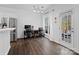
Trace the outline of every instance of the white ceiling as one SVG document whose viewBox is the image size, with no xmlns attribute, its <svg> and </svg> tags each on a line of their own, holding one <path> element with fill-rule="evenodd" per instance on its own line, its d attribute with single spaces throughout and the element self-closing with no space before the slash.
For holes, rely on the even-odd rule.
<svg viewBox="0 0 79 59">
<path fill-rule="evenodd" d="M 19 9 L 27 10 L 28 8 L 32 8 L 34 6 L 40 6 L 40 9 L 42 5 L 44 8 L 41 8 L 44 10 L 49 8 L 53 5 L 51 4 L 0 4 L 0 7 L 4 7 L 8 8 Z"/>
</svg>

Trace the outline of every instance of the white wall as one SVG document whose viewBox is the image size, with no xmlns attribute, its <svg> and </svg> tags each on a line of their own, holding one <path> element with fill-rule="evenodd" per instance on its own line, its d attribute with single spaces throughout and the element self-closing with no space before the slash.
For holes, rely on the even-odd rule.
<svg viewBox="0 0 79 59">
<path fill-rule="evenodd" d="M 18 14 L 19 15 L 18 18 L 18 25 L 17 23 L 18 27 L 17 25 L 18 29 L 17 32 L 18 30 L 18 35 L 17 33 L 18 37 L 19 38 L 23 38 L 24 25 L 30 25 L 34 26 L 34 29 L 37 29 L 42 26 L 42 22 L 41 15 L 39 15 L 33 12 L 31 8 L 30 10 L 31 7 L 29 7 L 29 9 L 28 7 L 26 11 L 19 11 Z"/>
<path fill-rule="evenodd" d="M 72 10 L 73 22 L 74 29 L 74 33 L 71 34 L 75 35 L 73 37 L 73 49 L 71 49 L 79 53 L 79 35 L 78 37 L 79 33 L 79 5 L 57 5 L 55 9 L 56 9 L 56 10 L 55 14 L 59 14 L 58 15 L 62 12 L 66 10 L 72 9 L 70 10 Z M 59 18 L 57 19 L 60 21 L 61 21 Z M 57 32 L 56 34 L 53 35 L 59 34 L 58 33 Z M 60 38 L 61 40 L 61 36 L 59 35 L 60 36 L 59 40 Z M 61 30 L 60 33 L 61 35 Z M 56 32 L 56 29 L 55 30 Z"/>
<path fill-rule="evenodd" d="M 55 11 L 50 13 L 49 14 L 50 18 L 49 16 L 50 20 L 50 27 L 51 25 L 50 30 L 50 36 L 49 34 L 50 38 L 48 38 L 52 41 L 54 41 L 61 44 L 61 32 L 60 28 L 61 24 L 60 22 L 61 22 L 60 18 L 60 14 L 61 12 L 65 12 L 66 10 L 70 10 L 71 9 L 73 11 L 72 16 L 73 14 L 74 26 L 74 31 L 73 35 L 74 33 L 73 40 L 73 49 L 71 49 L 79 53 L 79 5 L 53 5 L 55 6 L 51 7 L 55 9 Z M 54 23 L 55 17 L 57 18 L 57 23 Z"/>
<path fill-rule="evenodd" d="M 41 15 L 39 15 L 35 13 L 33 13 L 32 8 L 33 7 L 29 6 L 27 7 L 26 5 L 27 10 L 20 9 L 16 9 L 4 7 L 0 7 L 0 18 L 4 16 L 7 17 L 13 17 L 17 19 L 17 38 L 23 38 L 24 25 L 29 25 L 27 24 L 34 26 L 35 29 L 37 29 L 37 28 L 42 26 L 42 24 Z"/>
<path fill-rule="evenodd" d="M 54 12 L 51 12 L 47 14 L 43 15 L 43 27 L 45 30 L 44 26 L 45 28 L 44 20 L 47 15 L 49 18 L 50 31 L 50 34 L 48 34 L 50 40 L 53 41 L 58 41 L 60 36 L 59 35 L 59 31 L 60 33 L 59 28 L 59 18 L 58 20 L 59 16 L 58 14 L 59 12 L 55 10 Z M 55 23 L 55 16 L 57 19 L 57 23 Z M 54 6 L 53 8 L 55 8 Z"/>
</svg>

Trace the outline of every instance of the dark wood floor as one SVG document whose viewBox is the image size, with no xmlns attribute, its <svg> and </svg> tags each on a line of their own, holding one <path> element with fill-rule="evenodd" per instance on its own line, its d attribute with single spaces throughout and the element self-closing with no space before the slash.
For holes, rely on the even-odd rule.
<svg viewBox="0 0 79 59">
<path fill-rule="evenodd" d="M 11 55 L 75 55 L 77 54 L 72 51 L 54 42 L 48 40 L 48 39 L 41 37 L 43 38 L 36 38 L 24 39 L 26 40 L 22 39 L 18 39 L 17 42 L 12 42 L 11 44 L 11 48 L 8 54 Z"/>
</svg>

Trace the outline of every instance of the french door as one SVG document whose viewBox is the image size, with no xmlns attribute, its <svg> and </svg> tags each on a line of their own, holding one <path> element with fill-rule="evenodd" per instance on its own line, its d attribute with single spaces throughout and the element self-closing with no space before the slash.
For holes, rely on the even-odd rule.
<svg viewBox="0 0 79 59">
<path fill-rule="evenodd" d="M 60 40 L 61 44 L 67 47 L 72 49 L 73 47 L 73 43 L 74 35 L 73 36 L 74 32 L 73 24 L 74 26 L 73 21 L 73 15 L 72 11 L 66 11 L 68 12 L 63 12 L 60 17 L 61 19 L 61 32 L 60 36 L 61 34 L 61 39 Z"/>
</svg>

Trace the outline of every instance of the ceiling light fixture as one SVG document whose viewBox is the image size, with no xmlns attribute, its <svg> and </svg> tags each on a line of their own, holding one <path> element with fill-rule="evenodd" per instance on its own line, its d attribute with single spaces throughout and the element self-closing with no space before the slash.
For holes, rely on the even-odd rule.
<svg viewBox="0 0 79 59">
<path fill-rule="evenodd" d="M 33 12 L 40 14 L 47 14 L 55 11 L 55 10 L 51 8 L 45 9 L 45 7 L 40 5 L 33 5 L 32 10 L 33 8 Z"/>
<path fill-rule="evenodd" d="M 38 6 L 40 5 L 35 6 L 35 5 L 32 7 L 33 11 L 33 12 L 41 14 L 45 13 L 44 12 L 44 9 L 43 11 L 44 7 L 45 6 Z"/>
</svg>

